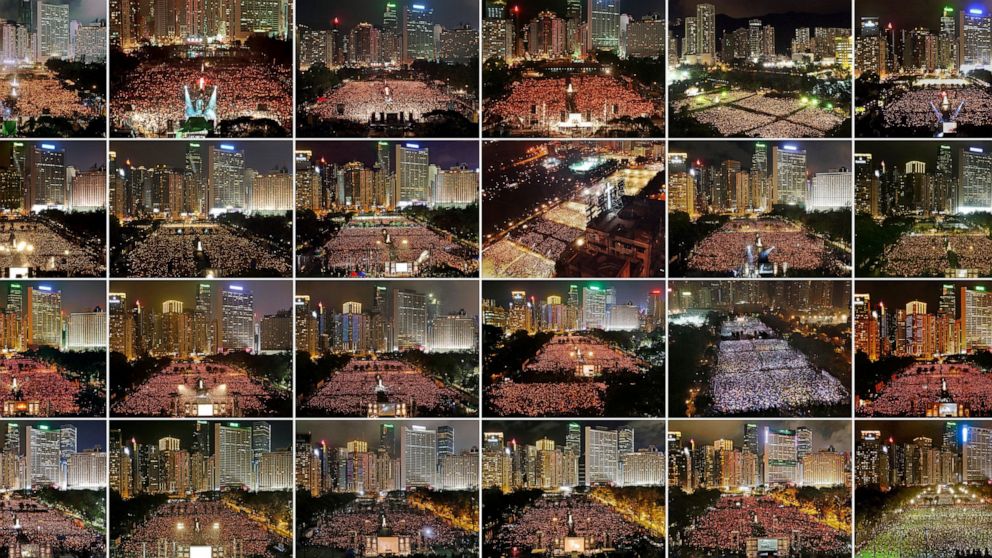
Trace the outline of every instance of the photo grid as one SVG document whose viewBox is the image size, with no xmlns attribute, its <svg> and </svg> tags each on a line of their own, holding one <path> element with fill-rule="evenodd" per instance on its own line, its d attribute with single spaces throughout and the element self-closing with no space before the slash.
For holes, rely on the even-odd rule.
<svg viewBox="0 0 992 558">
<path fill-rule="evenodd" d="M 658 558 L 975 558 L 992 553 L 992 129 L 992 3 L 955 0 L 372 0 L 9 0 L 0 8 L 0 558 L 522 558 L 526 556 Z"/>
</svg>

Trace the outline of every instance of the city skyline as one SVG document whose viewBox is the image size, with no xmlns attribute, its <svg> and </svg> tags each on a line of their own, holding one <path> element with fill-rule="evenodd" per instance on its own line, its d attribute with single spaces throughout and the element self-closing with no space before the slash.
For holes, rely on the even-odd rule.
<svg viewBox="0 0 992 558">
<path fill-rule="evenodd" d="M 484 420 L 482 424 L 483 438 L 487 432 L 503 432 L 505 441 L 515 440 L 522 444 L 532 444 L 543 438 L 551 439 L 560 444 L 565 444 L 569 424 L 579 424 L 582 429 L 588 427 L 595 428 L 600 427 L 616 430 L 627 428 L 634 428 L 634 450 L 655 446 L 659 449 L 663 448 L 667 434 L 664 421 L 652 420 L 642 420 L 632 421 L 616 420 L 576 419 L 574 420 L 537 421 L 505 420 Z"/>
<path fill-rule="evenodd" d="M 352 441 L 359 440 L 367 442 L 370 450 L 379 445 L 381 426 L 391 424 L 398 428 L 417 425 L 436 430 L 439 426 L 448 426 L 453 429 L 454 453 L 461 453 L 479 447 L 477 421 L 452 421 L 411 418 L 397 421 L 385 420 L 360 420 L 356 421 L 326 420 L 296 420 L 296 434 L 310 433 L 312 445 L 316 446 L 325 441 L 329 447 L 343 447 Z"/>
<path fill-rule="evenodd" d="M 151 142 L 116 140 L 111 140 L 109 150 L 116 153 L 116 160 L 122 168 L 129 160 L 132 167 L 152 167 L 163 164 L 171 168 L 183 168 L 188 165 L 187 154 L 189 146 L 200 145 L 199 152 L 205 157 L 211 147 L 233 146 L 232 151 L 240 151 L 244 153 L 244 166 L 260 173 L 267 173 L 276 170 L 292 171 L 292 143 L 283 141 L 248 141 L 204 139 L 190 142 L 181 141 L 175 142 Z"/>
<path fill-rule="evenodd" d="M 17 425 L 21 447 L 24 447 L 27 430 L 27 426 L 35 427 L 44 426 L 50 429 L 57 429 L 63 426 L 73 426 L 76 430 L 76 445 L 79 451 L 98 448 L 102 452 L 107 452 L 107 441 L 104 420 L 84 421 L 74 421 L 70 419 L 57 419 L 35 420 L 30 419 L 18 420 L 6 420 L 0 420 L 0 432 L 5 433 L 9 431 L 8 425 Z"/>
<path fill-rule="evenodd" d="M 629 302 L 639 307 L 647 306 L 647 300 L 651 293 L 660 290 L 661 297 L 665 296 L 664 282 L 647 280 L 641 281 L 616 281 L 564 280 L 554 281 L 495 281 L 491 280 L 483 281 L 482 298 L 495 300 L 499 304 L 508 304 L 513 302 L 512 292 L 517 291 L 525 291 L 527 295 L 541 301 L 545 300 L 550 296 L 561 296 L 563 301 L 567 298 L 570 286 L 575 285 L 579 287 L 580 292 L 585 288 L 591 287 L 604 288 L 614 288 L 616 292 L 616 303 L 623 304 Z"/>
<path fill-rule="evenodd" d="M 272 451 L 284 449 L 292 447 L 292 419 L 275 419 L 259 420 L 243 419 L 239 421 L 223 420 L 156 420 L 140 421 L 118 420 L 110 419 L 110 431 L 120 430 L 122 439 L 129 443 L 132 438 L 140 444 L 158 443 L 161 438 L 171 437 L 180 439 L 180 448 L 188 448 L 195 442 L 194 427 L 196 423 L 207 424 L 212 427 L 216 424 L 246 426 L 259 422 L 271 425 L 271 445 Z"/>
<path fill-rule="evenodd" d="M 377 146 L 383 143 L 389 144 L 390 152 L 398 145 L 410 142 L 395 141 L 377 142 L 372 140 L 362 141 L 297 141 L 295 151 L 312 151 L 314 160 L 324 159 L 331 164 L 343 164 L 358 161 L 370 168 L 379 161 Z M 479 169 L 479 160 L 478 143 L 473 141 L 416 141 L 419 147 L 429 149 L 430 163 L 444 169 L 465 163 L 470 169 Z"/>
<path fill-rule="evenodd" d="M 217 294 L 231 285 L 241 286 L 252 292 L 256 317 L 275 314 L 281 311 L 289 311 L 292 307 L 292 281 L 222 280 L 211 279 L 195 281 L 162 280 L 136 281 L 120 279 L 110 281 L 109 293 L 123 292 L 127 294 L 128 310 L 138 301 L 144 301 L 144 305 L 159 309 L 164 301 L 177 300 L 183 303 L 185 308 L 194 308 L 198 285 L 202 283 L 217 286 Z"/>
<path fill-rule="evenodd" d="M 795 3 L 789 0 L 754 0 L 744 3 L 728 0 L 672 0 L 669 5 L 669 10 L 672 18 L 679 17 L 694 11 L 697 5 L 707 3 L 715 5 L 717 14 L 723 14 L 736 18 L 742 18 L 775 13 L 788 13 L 795 12 Z M 838 3 L 834 0 L 808 0 L 802 4 L 801 12 L 826 14 L 837 13 Z"/>
<path fill-rule="evenodd" d="M 992 281 L 985 283 L 980 280 L 908 281 L 868 281 L 860 280 L 855 283 L 855 294 L 869 294 L 872 307 L 877 307 L 879 303 L 884 303 L 887 308 L 898 310 L 905 307 L 907 303 L 914 301 L 923 301 L 933 314 L 941 304 L 942 286 L 947 285 L 953 285 L 953 291 L 956 295 L 963 286 L 973 288 L 977 286 L 992 288 Z"/>
<path fill-rule="evenodd" d="M 710 165 L 718 165 L 724 161 L 731 160 L 740 162 L 743 169 L 752 169 L 755 143 L 762 143 L 770 147 L 784 147 L 788 145 L 796 146 L 798 150 L 804 152 L 807 171 L 811 174 L 834 171 L 842 167 L 850 171 L 852 164 L 851 145 L 846 141 L 728 141 L 722 142 L 688 141 L 684 140 L 669 142 L 669 153 L 686 152 L 691 162 L 701 161 Z"/>
<path fill-rule="evenodd" d="M 955 11 L 989 5 L 984 2 L 964 2 L 953 0 L 916 0 L 912 2 L 901 2 L 897 0 L 856 0 L 855 5 L 855 25 L 859 25 L 861 17 L 879 17 L 886 26 L 890 23 L 896 28 L 925 28 L 933 30 L 939 29 L 941 17 L 946 6 Z"/>
<path fill-rule="evenodd" d="M 682 432 L 682 440 L 692 439 L 697 443 L 708 444 L 720 439 L 734 440 L 735 447 L 739 444 L 744 445 L 745 424 L 757 424 L 759 428 L 784 429 L 794 430 L 804 426 L 813 432 L 813 451 L 825 451 L 832 446 L 836 452 L 849 453 L 851 446 L 852 426 L 851 421 L 846 419 L 833 421 L 829 420 L 802 419 L 790 420 L 766 420 L 762 419 L 748 420 L 699 420 L 671 419 L 668 424 L 668 432 Z"/>
<path fill-rule="evenodd" d="M 45 286 L 61 293 L 61 308 L 63 313 L 80 312 L 91 312 L 98 306 L 102 311 L 106 311 L 106 283 L 100 280 L 88 281 L 40 280 L 5 280 L 0 283 L 0 301 L 6 307 L 8 303 L 7 299 L 11 284 L 21 284 L 24 288 Z"/>
<path fill-rule="evenodd" d="M 337 18 L 341 27 L 349 28 L 362 22 L 371 23 L 377 27 L 381 25 L 386 0 L 379 2 L 369 2 L 328 4 L 322 0 L 298 0 L 296 4 L 296 20 L 298 25 L 304 25 L 317 29 L 333 29 L 333 21 Z M 468 24 L 473 28 L 477 27 L 478 0 L 430 0 L 423 2 L 417 2 L 433 10 L 435 20 L 447 27 L 452 27 Z M 398 11 L 402 10 L 404 0 L 397 0 Z M 472 17 L 465 17 L 470 13 Z"/>
<path fill-rule="evenodd" d="M 70 0 L 67 2 L 59 0 L 58 4 L 69 5 L 69 18 L 73 20 L 77 20 L 84 23 L 88 23 L 99 20 L 106 20 L 107 16 L 107 3 L 102 0 Z M 17 20 L 19 13 L 18 6 L 23 0 L 4 0 L 0 2 L 0 18 L 11 20 Z"/>
<path fill-rule="evenodd" d="M 541 12 L 549 10 L 558 14 L 565 14 L 567 10 L 567 0 L 535 0 L 528 2 L 509 0 L 507 4 L 509 9 L 517 5 L 520 9 L 519 13 L 515 15 L 515 19 L 522 21 L 528 21 Z M 656 13 L 664 18 L 665 8 L 664 2 L 657 0 L 618 0 L 619 13 L 631 15 L 636 18 Z M 584 15 L 587 8 L 587 2 L 583 1 L 581 9 Z M 484 11 L 487 0 L 482 0 Z"/>
<path fill-rule="evenodd" d="M 441 303 L 440 310 L 442 314 L 464 311 L 466 315 L 473 316 L 479 314 L 479 301 L 476 285 L 468 282 L 436 281 L 354 281 L 334 282 L 301 280 L 296 282 L 296 295 L 309 295 L 311 307 L 321 303 L 333 311 L 340 311 L 343 303 L 350 302 L 360 302 L 364 308 L 371 308 L 374 304 L 376 288 L 382 286 L 393 289 L 408 289 L 436 296 Z"/>
</svg>

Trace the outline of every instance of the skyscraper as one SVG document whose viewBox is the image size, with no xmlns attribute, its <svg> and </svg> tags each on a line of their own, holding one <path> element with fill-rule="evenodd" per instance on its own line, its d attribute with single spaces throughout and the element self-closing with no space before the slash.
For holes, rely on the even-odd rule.
<svg viewBox="0 0 992 558">
<path fill-rule="evenodd" d="M 430 196 L 429 148 L 412 143 L 396 144 L 395 150 L 396 196 L 397 204 L 402 205 L 414 203 L 429 203 Z"/>
<path fill-rule="evenodd" d="M 33 489 L 60 485 L 61 470 L 60 465 L 61 432 L 44 424 L 26 426 L 25 449 L 25 461 L 29 469 L 28 482 Z"/>
<path fill-rule="evenodd" d="M 238 351 L 251 349 L 254 345 L 254 302 L 252 292 L 240 285 L 231 284 L 222 293 L 222 344 L 224 349 Z"/>
<path fill-rule="evenodd" d="M 772 154 L 772 182 L 773 202 L 782 204 L 804 206 L 806 202 L 806 151 L 793 144 L 788 144 L 780 146 L 774 146 Z"/>
<path fill-rule="evenodd" d="M 253 487 L 252 462 L 252 429 L 247 426 L 243 426 L 238 423 L 218 423 L 214 424 L 214 458 L 215 478 L 213 483 L 214 489 L 221 490 L 228 488 L 240 489 Z"/>
<path fill-rule="evenodd" d="M 599 484 L 614 484 L 620 480 L 618 476 L 619 452 L 619 434 L 617 430 L 613 430 L 603 427 L 590 427 L 585 427 L 584 443 L 585 485 L 589 486 Z"/>
<path fill-rule="evenodd" d="M 437 431 L 420 425 L 402 426 L 402 431 L 400 453 L 401 487 L 430 487 L 435 485 L 438 468 L 437 443 Z"/>
<path fill-rule="evenodd" d="M 28 321 L 26 328 L 28 345 L 33 347 L 44 346 L 60 348 L 62 323 L 61 312 L 61 292 L 46 285 L 31 286 L 28 290 L 26 317 Z"/>
<path fill-rule="evenodd" d="M 208 204 L 207 209 L 211 212 L 215 213 L 233 210 L 246 210 L 248 206 L 248 190 L 245 178 L 245 160 L 244 151 L 229 144 L 211 145 L 208 152 L 207 199 Z"/>
<path fill-rule="evenodd" d="M 402 22 L 402 50 L 404 63 L 409 64 L 417 60 L 425 60 L 434 61 L 435 55 L 433 9 L 422 3 L 409 3 L 404 7 Z"/>
<path fill-rule="evenodd" d="M 43 62 L 51 58 L 67 59 L 69 55 L 69 4 L 58 4 L 48 1 L 40 0 L 36 2 L 37 15 L 36 19 L 37 35 L 37 47 L 36 60 Z"/>
<path fill-rule="evenodd" d="M 962 146 L 959 151 L 958 170 L 958 184 L 957 211 L 967 213 L 977 211 L 992 211 L 992 186 L 987 178 L 992 174 L 992 154 L 986 154 L 983 148 L 971 146 L 967 147 Z"/>
<path fill-rule="evenodd" d="M 392 345 L 394 350 L 402 350 L 413 349 L 427 345 L 427 297 L 424 293 L 420 293 L 409 289 L 392 289 L 391 320 L 394 338 Z"/>
<path fill-rule="evenodd" d="M 586 16 L 592 50 L 606 50 L 619 53 L 620 43 L 620 12 L 618 0 L 587 0 Z"/>
<path fill-rule="evenodd" d="M 764 481 L 765 485 L 782 484 L 790 484 L 797 481 L 797 438 L 795 430 L 783 429 L 773 429 L 765 426 L 764 437 L 764 448 L 763 459 Z"/>
<path fill-rule="evenodd" d="M 448 455 L 454 455 L 454 430 L 452 426 L 445 425 L 437 426 L 437 456 L 439 460 Z"/>
<path fill-rule="evenodd" d="M 65 158 L 65 150 L 57 148 L 54 144 L 46 143 L 35 143 L 27 150 L 27 174 L 26 178 L 27 194 L 26 208 L 37 211 L 53 206 L 62 208 L 67 202 L 67 184 Z"/>
</svg>

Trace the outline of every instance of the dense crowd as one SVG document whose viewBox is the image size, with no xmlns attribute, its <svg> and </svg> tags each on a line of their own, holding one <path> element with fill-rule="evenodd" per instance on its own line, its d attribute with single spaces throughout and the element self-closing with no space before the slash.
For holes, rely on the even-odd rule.
<svg viewBox="0 0 992 558">
<path fill-rule="evenodd" d="M 400 361 L 385 360 L 379 361 L 352 360 L 320 384 L 313 395 L 305 399 L 305 405 L 338 416 L 367 416 L 369 406 L 376 403 L 380 394 L 377 389 L 380 384 L 386 390 L 381 394 L 391 403 L 405 403 L 409 410 L 419 415 L 441 415 L 459 401 L 459 393 L 436 379 L 428 377 L 422 370 Z"/>
<path fill-rule="evenodd" d="M 605 406 L 606 384 L 597 382 L 570 383 L 558 382 L 526 383 L 515 383 L 507 381 L 490 387 L 485 391 L 488 403 L 496 416 L 527 416 L 531 417 L 550 416 L 602 416 Z"/>
<path fill-rule="evenodd" d="M 817 520 L 817 516 L 793 506 L 784 506 L 774 498 L 767 496 L 724 496 L 695 520 L 693 527 L 688 531 L 686 543 L 690 547 L 712 551 L 744 551 L 746 539 L 752 537 L 786 539 L 789 543 L 790 554 L 799 554 L 803 551 L 810 554 L 843 552 L 849 544 L 849 535 Z"/>
<path fill-rule="evenodd" d="M 555 276 L 555 261 L 521 247 L 510 239 L 505 237 L 483 250 L 483 265 L 485 277 L 501 277 L 547 278 Z"/>
<path fill-rule="evenodd" d="M 840 274 L 843 264 L 836 259 L 825 241 L 805 231 L 801 226 L 781 220 L 759 219 L 730 221 L 701 241 L 693 248 L 688 261 L 689 269 L 710 274 L 733 274 L 742 268 L 747 261 L 747 247 L 752 247 L 754 260 L 758 257 L 756 242 L 760 239 L 763 251 L 771 249 L 768 259 L 770 263 L 793 270 L 827 272 L 832 275 Z"/>
<path fill-rule="evenodd" d="M 591 337 L 579 335 L 560 335 L 554 337 L 540 349 L 533 359 L 524 364 L 524 371 L 544 374 L 559 372 L 578 377 L 595 376 L 612 372 L 624 372 L 637 371 L 643 368 L 643 363 L 630 354 L 606 344 Z"/>
<path fill-rule="evenodd" d="M 848 399 L 848 391 L 841 382 L 824 370 L 816 369 L 802 353 L 790 347 L 787 341 L 780 339 L 744 339 L 720 341 L 717 362 L 711 382 L 714 409 L 721 413 L 753 413 L 768 410 L 790 411 L 814 405 L 839 405 Z"/>
<path fill-rule="evenodd" d="M 4 400 L 17 401 L 37 401 L 40 405 L 39 416 L 70 416 L 79 414 L 78 397 L 82 388 L 81 381 L 67 378 L 57 367 L 32 359 L 24 358 L 8 358 L 0 360 L 0 385 L 5 392 L 2 396 Z"/>
<path fill-rule="evenodd" d="M 889 381 L 884 382 L 876 398 L 858 407 L 858 413 L 867 416 L 926 416 L 928 407 L 946 396 L 942 393 L 945 382 L 947 393 L 957 404 L 966 406 L 974 416 L 992 416 L 992 374 L 984 372 L 970 364 L 930 363 L 917 363 L 896 374 Z"/>
<path fill-rule="evenodd" d="M 641 527 L 629 521 L 610 507 L 585 497 L 574 496 L 570 497 L 545 497 L 537 500 L 520 511 L 513 522 L 509 522 L 501 527 L 495 537 L 497 544 L 503 547 L 517 547 L 534 550 L 549 549 L 551 545 L 558 544 L 569 534 L 568 517 L 571 513 L 575 536 L 590 537 L 594 548 L 612 547 L 619 548 L 633 545 L 642 539 L 649 537 L 649 533 Z"/>
<path fill-rule="evenodd" d="M 466 546 L 472 546 L 470 539 L 474 539 L 476 535 L 457 528 L 426 511 L 403 506 L 376 505 L 370 508 L 351 507 L 325 514 L 319 517 L 314 527 L 301 537 L 301 543 L 312 546 L 322 546 L 337 549 L 353 549 L 365 551 L 365 537 L 377 534 L 384 514 L 387 527 L 396 536 L 409 536 L 412 550 L 427 553 L 432 548 Z"/>
<path fill-rule="evenodd" d="M 86 250 L 73 240 L 61 233 L 54 230 L 43 220 L 8 220 L 0 221 L 0 269 L 15 267 L 25 267 L 51 274 L 56 274 L 74 277 L 84 277 L 101 276 L 105 271 L 104 258 L 94 251 Z"/>
<path fill-rule="evenodd" d="M 979 271 L 979 275 L 987 275 L 992 273 L 992 239 L 981 233 L 969 234 L 905 234 L 885 251 L 884 257 L 886 274 L 898 276 L 945 276 L 951 267 L 950 254 L 954 254 L 957 260 L 955 268 Z"/>
<path fill-rule="evenodd" d="M 476 273 L 478 266 L 477 252 L 463 247 L 450 238 L 446 238 L 426 226 L 407 221 L 390 220 L 379 223 L 367 221 L 346 226 L 324 244 L 323 250 L 328 268 L 342 273 L 355 272 L 378 276 L 390 274 L 416 276 L 420 269 L 446 265 L 468 274 Z M 394 264 L 409 264 L 410 268 L 406 273 L 394 268 Z"/>
<path fill-rule="evenodd" d="M 573 76 L 569 78 L 525 78 L 514 83 L 505 98 L 490 101 L 485 108 L 487 119 L 495 119 L 517 128 L 552 127 L 562 120 L 562 115 L 574 112 L 587 116 L 594 123 L 602 124 L 620 118 L 654 117 L 657 112 L 654 102 L 644 98 L 634 84 L 625 80 L 607 76 Z"/>
<path fill-rule="evenodd" d="M 301 106 L 302 115 L 313 115 L 323 120 L 340 119 L 363 123 L 369 123 L 373 118 L 377 121 L 386 114 L 394 114 L 403 113 L 404 121 L 412 117 L 414 121 L 422 120 L 426 113 L 456 108 L 458 104 L 455 98 L 434 84 L 418 81 L 389 79 L 372 81 L 348 81 L 312 103 Z"/>
<path fill-rule="evenodd" d="M 934 106 L 940 108 L 942 100 L 934 89 L 913 89 L 886 103 L 883 111 L 884 127 L 934 127 L 937 123 L 937 118 L 933 111 Z M 957 110 L 960 105 L 964 104 L 956 119 L 959 124 L 978 126 L 992 126 L 992 96 L 987 89 L 975 86 L 969 86 L 960 88 L 947 89 L 946 93 L 952 112 Z"/>
<path fill-rule="evenodd" d="M 864 558 L 880 556 L 927 556 L 937 558 L 952 558 L 977 552 L 992 551 L 992 532 L 987 527 L 992 521 L 992 510 L 987 504 L 958 504 L 934 506 L 910 506 L 888 520 L 881 533 L 864 544 L 859 550 L 858 556 Z"/>
<path fill-rule="evenodd" d="M 693 118 L 700 123 L 714 126 L 722 136 L 735 136 L 740 135 L 759 138 L 774 137 L 791 138 L 822 137 L 844 120 L 832 111 L 823 109 L 797 98 L 772 97 L 769 91 L 760 91 L 753 94 L 734 92 L 726 96 L 718 95 L 702 97 L 691 97 L 672 103 L 676 112 L 684 107 L 692 111 Z"/>
<path fill-rule="evenodd" d="M 140 558 L 147 555 L 149 548 L 155 549 L 164 540 L 170 548 L 175 544 L 182 546 L 198 545 L 213 546 L 213 555 L 278 556 L 270 547 L 279 544 L 287 547 L 292 542 L 268 530 L 245 513 L 233 510 L 221 502 L 208 501 L 196 502 L 172 501 L 159 507 L 141 524 L 124 537 L 119 547 L 123 558 Z"/>
<path fill-rule="evenodd" d="M 208 229 L 193 228 L 187 229 L 161 228 L 151 233 L 126 253 L 125 258 L 129 277 L 195 277 L 203 275 L 202 268 L 210 269 L 215 277 L 242 277 L 256 275 L 267 275 L 290 276 L 292 271 L 290 258 L 275 254 L 273 247 L 265 240 L 247 237 L 222 225 Z"/>
<path fill-rule="evenodd" d="M 74 91 L 65 88 L 61 82 L 53 77 L 28 77 L 18 80 L 15 117 L 28 118 L 36 118 L 44 114 L 48 114 L 56 117 L 94 119 L 100 116 L 98 110 L 81 102 L 79 95 Z M 6 80 L 0 83 L 0 97 L 5 98 L 9 97 L 13 90 L 11 81 Z"/>
<path fill-rule="evenodd" d="M 38 545 L 40 554 L 48 556 L 83 555 L 101 556 L 105 554 L 105 535 L 83 525 L 76 519 L 49 507 L 34 498 L 14 497 L 0 501 L 0 545 L 11 551 L 11 557 L 15 548 L 23 548 L 28 545 Z"/>
<path fill-rule="evenodd" d="M 201 77 L 205 80 L 205 93 L 217 88 L 217 118 L 222 121 L 244 117 L 271 118 L 287 129 L 292 121 L 292 73 L 288 67 L 244 61 L 240 58 L 211 58 L 207 67 L 201 67 L 201 61 L 181 62 L 177 60 L 166 62 L 144 62 L 130 74 L 126 84 L 111 91 L 111 120 L 114 128 L 129 128 L 145 136 L 163 136 L 168 132 L 170 123 L 177 127 L 185 118 L 185 105 L 183 87 L 188 86 L 193 96 Z"/>
<path fill-rule="evenodd" d="M 145 382 L 131 388 L 112 407 L 114 414 L 132 416 L 196 416 L 197 403 L 213 404 L 217 416 L 257 416 L 267 414 L 268 402 L 273 396 L 271 389 L 252 377 L 243 369 L 223 364 L 209 363 L 174 362 L 157 372 Z M 202 383 L 202 391 L 198 384 Z"/>
</svg>

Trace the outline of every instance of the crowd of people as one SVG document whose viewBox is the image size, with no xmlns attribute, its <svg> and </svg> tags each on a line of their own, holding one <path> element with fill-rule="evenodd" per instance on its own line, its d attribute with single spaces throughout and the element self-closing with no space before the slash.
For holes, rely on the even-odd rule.
<svg viewBox="0 0 992 558">
<path fill-rule="evenodd" d="M 458 101 L 440 87 L 427 82 L 408 80 L 387 79 L 371 81 L 351 80 L 328 92 L 314 103 L 301 105 L 301 115 L 312 115 L 323 120 L 347 120 L 360 123 L 368 123 L 374 119 L 378 121 L 386 115 L 402 113 L 404 121 L 411 119 L 420 122 L 428 112 L 448 110 L 459 106 Z"/>
<path fill-rule="evenodd" d="M 955 269 L 977 270 L 983 276 L 992 273 L 992 239 L 981 233 L 957 234 L 905 234 L 894 244 L 888 247 L 884 254 L 884 266 L 887 274 L 897 276 L 946 276 L 952 266 L 951 253 L 956 257 Z"/>
<path fill-rule="evenodd" d="M 817 516 L 808 513 L 799 507 L 783 505 L 771 496 L 725 496 L 698 517 L 687 533 L 686 544 L 693 548 L 718 552 L 743 552 L 748 537 L 784 539 L 788 541 L 789 555 L 810 554 L 837 554 L 845 552 L 849 544 L 849 535 L 817 520 Z"/>
<path fill-rule="evenodd" d="M 37 402 L 39 406 L 37 413 L 40 416 L 70 416 L 79 414 L 78 397 L 82 388 L 81 381 L 68 378 L 55 366 L 31 358 L 7 358 L 0 360 L 0 384 L 6 392 L 1 396 L 7 401 Z"/>
<path fill-rule="evenodd" d="M 97 107 L 88 105 L 82 102 L 78 93 L 65 87 L 62 82 L 54 77 L 25 77 L 17 80 L 16 107 L 13 116 L 19 118 L 36 118 L 45 114 L 57 117 L 68 118 L 77 118 L 88 120 L 98 118 L 100 115 Z M 11 80 L 0 81 L 0 97 L 5 98 L 10 97 L 15 88 Z"/>
<path fill-rule="evenodd" d="M 494 415 L 501 416 L 541 417 L 546 416 L 602 416 L 605 409 L 606 384 L 598 382 L 561 382 L 517 383 L 505 381 L 486 388 L 485 397 Z"/>
<path fill-rule="evenodd" d="M 640 370 L 645 366 L 637 358 L 621 350 L 590 337 L 581 335 L 560 335 L 553 338 L 543 346 L 534 358 L 524 364 L 524 371 L 542 374 L 559 373 L 577 377 L 591 377 L 613 372 L 627 372 Z"/>
<path fill-rule="evenodd" d="M 843 118 L 831 110 L 813 105 L 809 99 L 770 96 L 771 91 L 762 90 L 754 93 L 739 91 L 725 95 L 719 94 L 691 97 L 673 103 L 673 108 L 677 111 L 688 108 L 697 122 L 714 126 L 722 136 L 775 137 L 797 138 L 822 137 L 842 123 Z"/>
<path fill-rule="evenodd" d="M 312 396 L 301 396 L 305 406 L 337 416 L 368 416 L 370 407 L 384 397 L 388 403 L 406 404 L 409 414 L 439 416 L 446 414 L 460 401 L 460 394 L 439 380 L 428 376 L 421 370 L 404 362 L 391 360 L 371 361 L 353 359 L 341 369 L 333 372 L 331 376 L 319 385 Z"/>
<path fill-rule="evenodd" d="M 585 549 L 590 552 L 597 548 L 621 548 L 634 545 L 640 540 L 651 537 L 647 531 L 608 506 L 583 496 L 547 497 L 538 499 L 521 510 L 512 521 L 504 524 L 495 535 L 495 540 L 498 545 L 505 548 L 517 547 L 530 550 L 554 550 L 557 556 L 562 549 L 553 545 L 561 545 L 564 538 L 570 534 L 569 515 L 571 515 L 572 530 L 575 536 L 589 538 L 593 544 Z"/>
<path fill-rule="evenodd" d="M 44 221 L 39 219 L 10 219 L 0 221 L 0 269 L 24 267 L 50 274 L 55 274 L 73 277 L 94 277 L 104 275 L 106 267 L 102 254 L 95 250 L 87 250 L 72 239 L 54 229 Z"/>
<path fill-rule="evenodd" d="M 952 505 L 918 505 L 905 507 L 883 526 L 881 532 L 860 546 L 858 556 L 876 558 L 883 556 L 926 556 L 938 558 L 954 558 L 962 556 L 984 556 L 992 550 L 992 533 L 986 527 L 992 520 L 992 510 L 988 504 L 959 503 Z"/>
<path fill-rule="evenodd" d="M 223 364 L 195 362 L 172 362 L 142 383 L 131 388 L 112 407 L 114 414 L 129 416 L 197 416 L 197 404 L 210 404 L 213 408 L 212 414 L 218 416 L 262 416 L 268 414 L 268 401 L 275 395 L 271 389 L 239 367 Z"/>
<path fill-rule="evenodd" d="M 427 511 L 413 508 L 406 505 L 378 504 L 374 506 L 352 506 L 322 515 L 318 518 L 314 527 L 301 537 L 301 543 L 310 546 L 328 547 L 341 550 L 348 549 L 360 550 L 359 555 L 367 556 L 366 537 L 377 535 L 384 517 L 387 529 L 391 530 L 393 536 L 408 537 L 411 550 L 421 554 L 428 554 L 433 549 L 473 546 L 471 541 L 476 535 L 453 526 Z"/>
<path fill-rule="evenodd" d="M 10 551 L 10 556 L 28 556 L 33 554 L 14 553 L 18 549 L 23 549 L 29 545 L 38 545 L 38 555 L 48 556 L 79 555 L 100 556 L 105 555 L 106 550 L 104 534 L 84 525 L 76 519 L 49 507 L 34 498 L 26 497 L 13 497 L 0 502 L 0 545 Z"/>
<path fill-rule="evenodd" d="M 555 276 L 555 261 L 523 248 L 506 236 L 483 250 L 483 260 L 484 276 L 489 277 L 508 277 L 547 278 Z"/>
<path fill-rule="evenodd" d="M 943 100 L 935 89 L 922 88 L 910 90 L 886 102 L 883 113 L 884 126 L 888 128 L 899 127 L 936 127 L 938 121 L 933 111 L 934 106 L 940 108 Z M 975 86 L 965 86 L 965 87 L 946 89 L 947 99 L 952 112 L 964 103 L 955 120 L 959 125 L 992 126 L 992 96 L 986 88 Z"/>
<path fill-rule="evenodd" d="M 188 87 L 192 95 L 198 94 L 200 78 L 204 78 L 204 96 L 208 97 L 213 88 L 217 88 L 217 118 L 221 121 L 244 117 L 269 118 L 288 129 L 292 120 L 292 73 L 290 68 L 257 62 L 247 62 L 241 57 L 215 57 L 206 62 L 199 59 L 193 61 L 145 62 L 129 74 L 126 85 L 113 89 L 111 96 L 111 123 L 115 129 L 129 129 L 142 136 L 159 137 L 166 135 L 173 128 L 178 128 L 185 119 L 184 85 Z"/>
<path fill-rule="evenodd" d="M 817 271 L 832 275 L 841 274 L 843 264 L 834 255 L 825 241 L 807 232 L 800 226 L 783 220 L 771 219 L 737 220 L 728 222 L 702 240 L 693 249 L 688 259 L 689 269 L 708 274 L 732 275 L 742 268 L 748 260 L 748 248 L 752 248 L 752 257 L 757 262 L 759 250 L 757 244 L 760 239 L 762 250 L 770 250 L 768 257 L 770 263 L 778 266 L 780 270 Z"/>
<path fill-rule="evenodd" d="M 344 227 L 324 244 L 323 252 L 328 268 L 342 274 L 359 273 L 371 276 L 417 276 L 424 270 L 439 266 L 448 266 L 469 275 L 478 272 L 478 252 L 460 245 L 451 238 L 446 238 L 426 226 L 407 221 L 390 220 L 379 223 L 364 221 L 360 224 L 352 224 Z"/>
<path fill-rule="evenodd" d="M 514 83 L 504 98 L 489 101 L 484 108 L 487 120 L 495 120 L 516 128 L 555 128 L 563 119 L 563 115 L 578 113 L 591 125 L 602 125 L 612 120 L 623 118 L 654 117 L 658 111 L 654 102 L 645 98 L 631 81 L 609 76 L 591 75 L 566 78 L 524 78 Z"/>
<path fill-rule="evenodd" d="M 207 269 L 216 277 L 241 277 L 262 275 L 291 276 L 292 265 L 289 257 L 278 254 L 266 240 L 246 237 L 244 233 L 238 233 L 223 225 L 207 229 L 201 228 L 160 228 L 151 232 L 124 255 L 129 277 L 195 277 L 204 276 Z"/>
<path fill-rule="evenodd" d="M 188 546 L 211 546 L 213 555 L 267 556 L 275 558 L 278 554 L 269 547 L 277 545 L 287 547 L 292 544 L 290 540 L 272 532 L 243 512 L 236 511 L 219 501 L 170 501 L 157 509 L 140 525 L 123 538 L 119 546 L 121 556 L 125 558 L 140 558 L 148 555 L 148 549 L 155 549 L 164 541 L 170 549 L 173 545 Z"/>
<path fill-rule="evenodd" d="M 933 363 L 916 363 L 892 376 L 890 380 L 883 383 L 874 399 L 866 401 L 857 408 L 858 414 L 866 416 L 926 416 L 930 407 L 948 396 L 956 403 L 965 407 L 975 416 L 992 416 L 992 374 L 983 371 L 971 364 Z"/>
<path fill-rule="evenodd" d="M 721 414 L 754 413 L 770 410 L 786 411 L 790 412 L 816 405 L 839 405 L 848 400 L 848 391 L 842 383 L 826 371 L 815 368 L 803 354 L 789 346 L 788 342 L 782 339 L 742 339 L 720 341 L 716 365 L 711 380 L 711 388 L 714 409 Z"/>
</svg>

